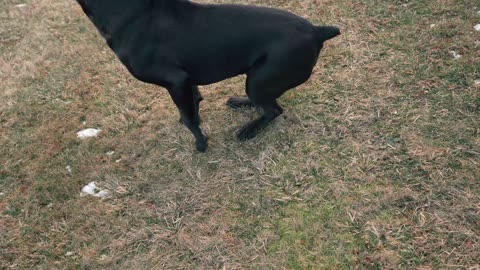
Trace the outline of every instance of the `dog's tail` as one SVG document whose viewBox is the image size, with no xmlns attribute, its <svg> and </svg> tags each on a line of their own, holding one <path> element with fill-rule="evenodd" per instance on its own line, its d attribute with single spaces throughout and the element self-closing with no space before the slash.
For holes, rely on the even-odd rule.
<svg viewBox="0 0 480 270">
<path fill-rule="evenodd" d="M 320 43 L 322 43 L 339 35 L 340 35 L 340 30 L 338 27 L 330 26 L 315 26 L 316 37 Z"/>
</svg>

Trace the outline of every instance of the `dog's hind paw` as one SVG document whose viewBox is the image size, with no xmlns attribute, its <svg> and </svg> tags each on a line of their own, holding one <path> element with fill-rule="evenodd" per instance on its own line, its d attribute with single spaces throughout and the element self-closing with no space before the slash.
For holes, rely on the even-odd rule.
<svg viewBox="0 0 480 270">
<path fill-rule="evenodd" d="M 254 121 L 250 123 L 248 123 L 243 127 L 240 130 L 237 135 L 238 140 L 242 141 L 246 141 L 255 138 L 257 135 L 259 130 L 256 123 Z"/>
<path fill-rule="evenodd" d="M 227 106 L 234 109 L 245 107 L 254 107 L 254 104 L 246 97 L 231 97 L 226 103 Z"/>
</svg>

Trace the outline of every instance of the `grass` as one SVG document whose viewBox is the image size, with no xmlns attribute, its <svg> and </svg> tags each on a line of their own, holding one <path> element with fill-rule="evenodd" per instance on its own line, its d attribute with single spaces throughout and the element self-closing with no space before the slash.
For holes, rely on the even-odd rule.
<svg viewBox="0 0 480 270">
<path fill-rule="evenodd" d="M 263 5 L 286 9 L 308 18 L 313 22 L 338 25 L 344 35 L 328 43 L 310 81 L 280 98 L 286 113 L 256 139 L 245 143 L 237 142 L 233 133 L 256 113 L 252 110 L 238 111 L 227 109 L 223 104 L 229 96 L 243 94 L 244 76 L 201 88 L 206 99 L 202 106 L 203 126 L 211 138 L 208 153 L 202 154 L 193 151 L 193 137 L 178 122 L 177 111 L 164 89 L 135 81 L 109 50 L 74 1 L 29 1 L 5 0 L 0 3 L 0 252 L 0 269 L 340 269 L 479 269 L 480 227 L 480 87 L 473 82 L 480 78 L 479 61 L 480 34 L 472 29 L 480 20 L 478 2 L 471 0 L 400 1 L 341 1 L 321 0 L 287 1 L 221 1 Z M 106 199 L 79 196 L 81 188 L 92 181 L 112 194 Z M 76 132 L 87 127 L 101 128 L 104 132 L 96 139 L 78 141 Z M 456 61 L 449 53 L 452 49 L 464 56 Z"/>
</svg>

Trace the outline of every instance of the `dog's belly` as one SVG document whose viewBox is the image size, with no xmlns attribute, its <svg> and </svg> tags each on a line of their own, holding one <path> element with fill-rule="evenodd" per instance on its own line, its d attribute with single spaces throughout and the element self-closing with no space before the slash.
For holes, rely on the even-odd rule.
<svg viewBox="0 0 480 270">
<path fill-rule="evenodd" d="M 218 38 L 211 38 L 211 40 L 206 40 L 194 42 L 186 42 L 189 44 L 194 44 L 194 46 L 190 46 L 183 50 L 181 48 L 183 43 L 176 46 L 175 52 L 178 56 L 179 61 L 187 72 L 191 81 L 198 85 L 206 85 L 218 82 L 247 72 L 256 62 L 260 58 L 265 55 L 273 40 L 264 41 L 254 40 L 247 35 L 229 39 L 222 35 Z"/>
<path fill-rule="evenodd" d="M 231 46 L 219 46 L 217 43 L 217 46 L 207 48 L 203 46 L 194 47 L 189 51 L 185 53 L 180 50 L 176 51 L 180 62 L 182 66 L 188 74 L 190 81 L 197 85 L 206 85 L 221 81 L 247 72 L 254 62 L 262 50 L 262 46 L 254 50 L 238 49 Z"/>
<path fill-rule="evenodd" d="M 211 59 L 210 61 L 201 63 L 196 63 L 193 65 L 185 67 L 188 74 L 189 80 L 196 85 L 206 85 L 218 82 L 247 72 L 250 66 L 249 62 L 243 61 L 237 61 L 219 58 L 215 59 Z"/>
<path fill-rule="evenodd" d="M 211 72 L 207 73 L 203 72 L 189 72 L 188 75 L 190 81 L 195 85 L 207 85 L 222 81 L 229 78 L 234 77 L 238 75 L 246 73 L 246 71 L 237 72 L 230 72 L 228 73 L 224 72 L 218 73 L 220 72 Z"/>
</svg>

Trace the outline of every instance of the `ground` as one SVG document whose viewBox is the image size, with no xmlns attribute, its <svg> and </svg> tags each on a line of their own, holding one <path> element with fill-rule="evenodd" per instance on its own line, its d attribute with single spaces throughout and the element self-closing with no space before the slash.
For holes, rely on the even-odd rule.
<svg viewBox="0 0 480 270">
<path fill-rule="evenodd" d="M 210 138 L 210 147 L 205 154 L 195 152 L 193 137 L 178 121 L 176 109 L 164 89 L 136 81 L 117 60 L 73 0 L 1 0 L 0 6 L 0 269 L 373 269 L 480 269 L 480 81 L 480 33 L 473 29 L 480 21 L 480 4 L 474 0 L 364 0 L 283 0 L 215 1 L 254 4 L 282 8 L 303 16 L 315 23 L 340 26 L 343 35 L 327 43 L 310 81 L 280 98 L 286 113 L 257 138 L 244 143 L 236 141 L 235 132 L 258 113 L 253 110 L 232 110 L 223 105 L 229 96 L 243 94 L 245 77 L 239 77 L 201 88 L 205 100 L 202 105 L 203 126 Z M 79 196 L 82 188 L 91 182 L 110 193 L 108 197 Z M 88 128 L 102 129 L 99 137 L 83 140 L 77 139 L 76 132 Z M 451 51 L 463 56 L 455 60 Z"/>
</svg>

